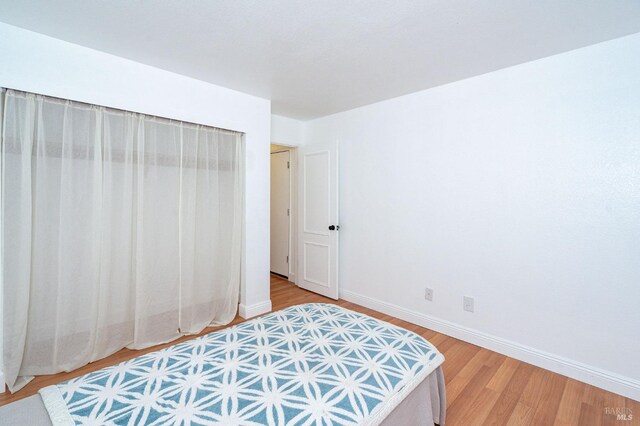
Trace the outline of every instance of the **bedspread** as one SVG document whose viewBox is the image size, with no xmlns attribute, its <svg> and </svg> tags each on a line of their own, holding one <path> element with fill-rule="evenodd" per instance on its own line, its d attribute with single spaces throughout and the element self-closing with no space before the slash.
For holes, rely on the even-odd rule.
<svg viewBox="0 0 640 426">
<path fill-rule="evenodd" d="M 377 319 L 330 304 L 302 304 L 282 310 L 129 360 L 41 390 L 41 395 L 54 425 L 91 424 L 114 425 L 216 424 L 261 425 L 308 424 L 377 425 L 428 375 L 444 361 L 444 357 L 425 339 L 412 332 Z"/>
</svg>

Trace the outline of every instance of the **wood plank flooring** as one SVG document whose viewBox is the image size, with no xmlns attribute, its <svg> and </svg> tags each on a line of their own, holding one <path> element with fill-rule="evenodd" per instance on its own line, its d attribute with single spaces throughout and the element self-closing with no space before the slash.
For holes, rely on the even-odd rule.
<svg viewBox="0 0 640 426">
<path fill-rule="evenodd" d="M 333 303 L 403 327 L 420 334 L 434 344 L 445 356 L 446 360 L 443 366 L 447 390 L 447 408 L 446 423 L 450 426 L 465 425 L 538 425 L 623 426 L 640 425 L 640 403 L 508 357 L 360 306 L 342 300 L 334 301 L 301 289 L 279 277 L 271 276 L 271 298 L 274 311 L 293 305 L 312 302 Z M 194 337 L 186 336 L 171 343 L 137 351 L 124 349 L 102 360 L 90 364 L 72 372 L 37 377 L 24 388 L 14 394 L 0 394 L 0 406 L 35 394 L 42 387 L 57 383 Z M 620 420 L 605 411 L 606 407 L 631 409 L 633 419 L 629 421 Z M 223 327 L 205 329 L 202 335 Z M 242 322 L 241 318 L 237 317 L 231 324 Z"/>
</svg>

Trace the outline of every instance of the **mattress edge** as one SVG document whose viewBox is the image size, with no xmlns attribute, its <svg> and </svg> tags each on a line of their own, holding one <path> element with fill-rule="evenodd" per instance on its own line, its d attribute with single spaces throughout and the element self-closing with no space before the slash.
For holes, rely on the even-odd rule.
<svg viewBox="0 0 640 426">
<path fill-rule="evenodd" d="M 438 352 L 438 354 L 427 368 L 407 383 L 401 391 L 390 396 L 381 406 L 381 410 L 370 416 L 362 426 L 379 426 L 385 418 L 414 390 L 431 374 L 442 365 L 445 359 L 443 355 Z"/>
<path fill-rule="evenodd" d="M 57 385 L 52 385 L 41 389 L 39 391 L 40 396 L 49 415 L 51 422 L 54 426 L 74 426 L 75 424 L 68 410 L 67 405 Z"/>
</svg>

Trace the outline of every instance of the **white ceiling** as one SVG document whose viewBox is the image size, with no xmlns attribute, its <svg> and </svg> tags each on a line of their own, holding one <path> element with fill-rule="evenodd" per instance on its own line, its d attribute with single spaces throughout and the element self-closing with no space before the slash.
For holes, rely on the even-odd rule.
<svg viewBox="0 0 640 426">
<path fill-rule="evenodd" d="M 318 0 L 314 1 L 292 0 L 251 1 L 247 0 L 190 1 L 68 0 L 0 0 L 0 21 L 212 83 L 272 100 L 273 113 L 300 119 L 310 119 L 551 55 L 640 31 L 640 0 Z"/>
</svg>

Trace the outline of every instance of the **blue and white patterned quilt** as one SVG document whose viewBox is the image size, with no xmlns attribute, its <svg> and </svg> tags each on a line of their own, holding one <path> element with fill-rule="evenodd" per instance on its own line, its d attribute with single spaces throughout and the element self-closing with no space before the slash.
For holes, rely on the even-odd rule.
<svg viewBox="0 0 640 426">
<path fill-rule="evenodd" d="M 206 425 L 213 424 L 236 425 L 377 425 L 428 375 L 444 361 L 444 357 L 422 337 L 394 325 L 331 304 L 304 304 L 285 309 L 148 354 L 44 389 L 40 392 L 54 425 Z"/>
</svg>

